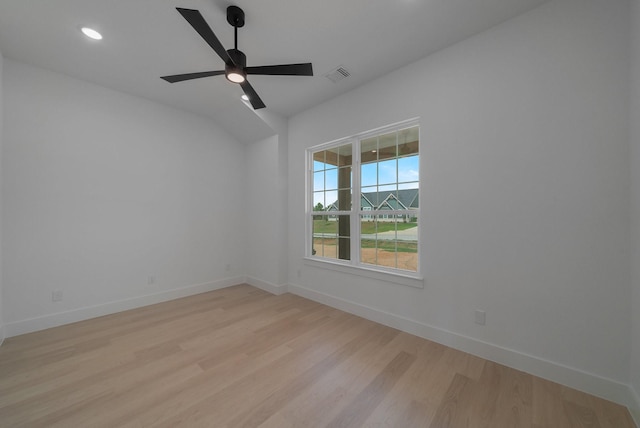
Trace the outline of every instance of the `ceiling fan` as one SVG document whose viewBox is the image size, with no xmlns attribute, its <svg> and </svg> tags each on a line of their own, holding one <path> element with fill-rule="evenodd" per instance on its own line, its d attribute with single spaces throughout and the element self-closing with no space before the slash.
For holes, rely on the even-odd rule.
<svg viewBox="0 0 640 428">
<path fill-rule="evenodd" d="M 238 83 L 241 87 L 254 109 L 264 108 L 265 105 L 247 79 L 247 75 L 286 75 L 313 76 L 312 63 L 272 65 L 246 67 L 246 56 L 242 51 L 238 50 L 237 41 L 238 28 L 243 27 L 245 22 L 245 18 L 243 10 L 236 6 L 228 6 L 227 11 L 227 22 L 234 27 L 234 49 L 225 50 L 223 46 L 198 10 L 176 8 L 178 11 L 220 57 L 225 62 L 225 69 L 167 76 L 161 76 L 166 81 L 172 83 L 212 76 L 225 75 L 228 80 L 234 83 Z"/>
</svg>

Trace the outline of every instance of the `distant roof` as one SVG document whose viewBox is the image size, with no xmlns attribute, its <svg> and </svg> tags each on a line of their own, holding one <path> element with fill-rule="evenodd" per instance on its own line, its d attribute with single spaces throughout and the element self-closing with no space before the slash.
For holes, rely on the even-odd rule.
<svg viewBox="0 0 640 428">
<path fill-rule="evenodd" d="M 365 192 L 360 195 L 371 205 L 374 210 L 380 209 L 384 206 L 388 209 L 400 209 L 419 208 L 419 189 L 401 189 L 403 190 L 393 191 Z M 336 201 L 324 208 L 327 211 L 337 211 L 338 201 Z M 405 207 L 398 206 L 396 199 Z"/>
<path fill-rule="evenodd" d="M 393 194 L 397 198 L 399 202 L 407 208 L 419 208 L 419 189 L 403 189 L 396 191 L 390 191 L 368 192 L 362 193 L 362 196 L 366 198 L 374 207 L 378 207 Z"/>
</svg>

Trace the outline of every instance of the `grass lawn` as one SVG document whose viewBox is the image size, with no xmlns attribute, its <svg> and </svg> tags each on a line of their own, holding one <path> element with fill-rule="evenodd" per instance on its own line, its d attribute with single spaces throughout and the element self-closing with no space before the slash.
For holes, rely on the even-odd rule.
<svg viewBox="0 0 640 428">
<path fill-rule="evenodd" d="M 401 222 L 397 223 L 391 222 L 378 222 L 376 231 L 376 222 L 372 221 L 363 221 L 361 224 L 361 234 L 369 234 L 378 233 L 395 230 L 397 225 L 397 230 L 404 230 L 417 227 L 417 223 L 410 223 L 412 222 L 405 223 Z M 313 229 L 313 233 L 338 233 L 338 221 L 314 220 Z"/>
<path fill-rule="evenodd" d="M 399 241 L 398 242 L 389 240 L 379 240 L 363 239 L 361 242 L 360 248 L 376 248 L 380 250 L 391 252 L 413 253 L 417 253 L 417 242 Z M 321 245 L 333 247 L 337 246 L 337 239 L 331 238 L 316 238 L 314 241 L 314 247 L 320 247 Z"/>
<path fill-rule="evenodd" d="M 376 222 L 372 221 L 362 221 L 361 224 L 361 234 L 370 234 L 396 230 L 396 227 L 398 231 L 405 230 L 417 227 L 417 223 L 413 223 L 409 222 L 406 223 L 402 222 L 397 223 L 391 222 L 377 222 L 377 231 L 376 228 Z"/>
<path fill-rule="evenodd" d="M 394 252 L 417 253 L 417 243 L 413 242 L 399 241 L 396 244 L 396 241 L 382 240 L 377 241 L 373 240 L 361 240 L 361 248 L 377 248 L 380 250 Z"/>
</svg>

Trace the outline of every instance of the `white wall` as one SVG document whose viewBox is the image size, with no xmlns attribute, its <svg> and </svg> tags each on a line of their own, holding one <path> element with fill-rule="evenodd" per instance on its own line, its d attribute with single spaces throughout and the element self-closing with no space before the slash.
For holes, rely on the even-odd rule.
<svg viewBox="0 0 640 428">
<path fill-rule="evenodd" d="M 3 174 L 4 217 L 4 313 L 7 336 L 243 281 L 244 222 L 236 214 L 244 202 L 244 147 L 207 119 L 71 78 L 5 59 L 3 78 L 5 113 Z M 52 290 L 63 290 L 63 302 L 52 303 Z M 155 276 L 155 284 L 148 285 L 148 276 Z"/>
<path fill-rule="evenodd" d="M 628 86 L 628 3 L 624 0 L 557 0 L 289 119 L 289 278 L 291 290 L 507 364 L 619 401 L 627 394 L 630 331 L 629 276 L 629 186 L 627 94 Z M 425 289 L 418 289 L 321 269 L 304 262 L 304 152 L 307 147 L 413 117 L 420 117 L 422 143 L 421 236 Z M 487 326 L 474 325 L 474 309 L 486 310 Z"/>
<path fill-rule="evenodd" d="M 282 255 L 278 247 L 278 228 L 274 226 L 281 212 L 278 206 L 279 202 L 277 198 L 278 174 L 278 134 L 262 141 L 256 142 L 247 146 L 246 163 L 247 180 L 250 184 L 247 188 L 246 202 L 247 210 L 246 232 L 247 236 L 246 247 L 246 256 L 247 276 L 270 284 L 275 286 L 280 285 L 278 271 L 278 260 Z"/>
<path fill-rule="evenodd" d="M 632 348 L 631 353 L 630 382 L 636 404 L 632 408 L 636 421 L 640 424 L 640 0 L 632 0 L 631 5 L 631 20 L 632 24 L 631 45 L 631 81 L 630 118 L 631 164 L 632 177 L 631 190 L 632 216 L 631 232 L 633 253 L 631 261 L 632 271 L 632 329 L 631 338 Z"/>
<path fill-rule="evenodd" d="M 0 51 L 0 344 L 2 343 L 5 337 L 3 310 L 3 273 L 2 268 L 3 264 L 2 255 L 2 181 L 2 163 L 3 141 L 3 81 L 2 75 L 3 73 L 3 57 Z"/>
<path fill-rule="evenodd" d="M 285 292 L 287 281 L 287 250 L 288 206 L 287 183 L 288 127 L 285 119 L 267 110 L 257 110 L 256 114 L 274 130 L 275 136 L 247 145 L 247 167 L 246 171 L 247 189 L 246 211 L 248 216 L 246 250 L 247 282 L 251 284 L 277 294 Z"/>
</svg>

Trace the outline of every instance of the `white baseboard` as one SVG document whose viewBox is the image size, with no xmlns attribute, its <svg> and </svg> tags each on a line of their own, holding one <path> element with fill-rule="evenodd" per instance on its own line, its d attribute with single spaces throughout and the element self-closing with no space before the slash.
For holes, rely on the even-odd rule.
<svg viewBox="0 0 640 428">
<path fill-rule="evenodd" d="M 635 422 L 638 427 L 640 427 L 640 393 L 631 386 L 629 386 L 629 395 L 630 399 L 627 405 L 631 415 Z"/>
<path fill-rule="evenodd" d="M 10 323 L 0 327 L 0 345 L 5 337 L 10 337 L 123 311 L 246 283 L 276 295 L 289 292 L 400 330 L 535 375 L 615 402 L 627 406 L 637 425 L 640 426 L 640 395 L 631 386 L 583 371 L 479 340 L 373 308 L 312 290 L 299 285 L 289 284 L 278 285 L 251 277 L 240 276 L 231 278 L 183 287 L 143 296 L 68 311 Z"/>
<path fill-rule="evenodd" d="M 289 292 L 373 321 L 486 359 L 519 370 L 580 390 L 629 407 L 632 401 L 629 386 L 623 383 L 530 355 L 465 336 L 437 327 L 416 321 L 370 307 L 315 291 L 299 285 L 289 284 L 287 288 Z"/>
<path fill-rule="evenodd" d="M 246 283 L 255 287 L 276 295 L 280 295 L 287 292 L 287 284 L 278 285 L 249 276 L 246 279 Z"/>
<path fill-rule="evenodd" d="M 5 325 L 3 330 L 7 337 L 11 337 L 84 320 L 163 302 L 245 283 L 246 278 L 242 276 L 188 286 L 147 295 L 66 311 L 34 318 L 12 322 Z"/>
</svg>

